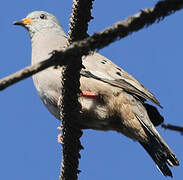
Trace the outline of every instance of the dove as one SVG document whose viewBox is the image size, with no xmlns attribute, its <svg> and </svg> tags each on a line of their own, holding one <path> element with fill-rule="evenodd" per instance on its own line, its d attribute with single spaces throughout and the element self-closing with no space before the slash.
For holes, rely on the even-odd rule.
<svg viewBox="0 0 183 180">
<path fill-rule="evenodd" d="M 146 103 L 146 99 L 161 107 L 159 102 L 152 93 L 131 75 L 126 72 L 111 61 L 97 52 L 93 52 L 87 56 L 83 56 L 82 59 L 83 68 L 81 69 L 80 86 L 81 94 L 78 95 L 78 101 L 80 102 L 82 110 L 81 115 L 81 119 L 78 123 L 82 129 L 90 129 L 107 131 L 110 130 L 116 131 L 138 142 L 146 150 L 164 176 L 168 176 L 172 177 L 172 173 L 169 166 L 178 166 L 179 162 L 174 153 L 159 134 L 155 127 L 156 126 L 163 122 L 163 118 L 160 114 L 155 106 Z M 28 30 L 30 36 L 32 47 L 32 65 L 43 61 L 51 57 L 52 52 L 62 50 L 67 47 L 68 39 L 61 25 L 55 16 L 47 12 L 41 11 L 34 11 L 27 15 L 24 19 L 14 22 L 14 25 L 18 25 L 22 26 Z M 62 88 L 60 80 L 62 67 L 50 67 L 45 70 L 33 75 L 33 82 L 42 101 L 51 113 L 58 119 L 60 119 L 58 103 L 61 103 L 61 88 Z"/>
</svg>

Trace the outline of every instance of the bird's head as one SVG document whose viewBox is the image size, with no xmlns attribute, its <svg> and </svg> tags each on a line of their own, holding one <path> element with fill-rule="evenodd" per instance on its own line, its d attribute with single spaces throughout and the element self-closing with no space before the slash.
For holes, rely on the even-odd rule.
<svg viewBox="0 0 183 180">
<path fill-rule="evenodd" d="M 16 21 L 12 24 L 17 25 L 19 25 L 25 27 L 28 31 L 31 37 L 36 33 L 41 31 L 45 29 L 56 29 L 60 30 L 61 26 L 59 22 L 55 16 L 47 12 L 43 11 L 34 11 L 29 14 L 24 18 L 21 20 Z"/>
</svg>

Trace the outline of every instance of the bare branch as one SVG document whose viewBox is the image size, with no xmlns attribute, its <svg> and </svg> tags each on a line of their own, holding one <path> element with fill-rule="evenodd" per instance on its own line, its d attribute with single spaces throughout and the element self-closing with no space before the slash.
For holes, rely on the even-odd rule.
<svg viewBox="0 0 183 180">
<path fill-rule="evenodd" d="M 168 124 L 162 124 L 162 126 L 165 130 L 166 129 L 177 131 L 183 133 L 183 127 L 179 126 L 172 125 Z"/>
<path fill-rule="evenodd" d="M 165 1 L 161 1 L 156 4 L 154 8 L 145 9 L 135 15 L 128 18 L 125 21 L 116 23 L 113 27 L 110 27 L 103 31 L 98 33 L 96 33 L 89 37 L 84 40 L 76 42 L 71 45 L 66 49 L 62 51 L 56 53 L 49 59 L 45 61 L 47 62 L 42 62 L 42 65 L 38 64 L 33 67 L 27 67 L 25 71 L 23 70 L 19 71 L 22 75 L 17 76 L 17 74 L 12 75 L 1 80 L 0 81 L 0 91 L 11 85 L 34 74 L 51 66 L 60 64 L 61 66 L 65 63 L 70 63 L 68 59 L 72 60 L 72 56 L 77 56 L 78 54 L 83 55 L 87 55 L 91 51 L 98 50 L 108 45 L 116 40 L 118 40 L 127 36 L 130 34 L 139 30 L 163 19 L 167 16 L 183 8 L 183 0 L 167 0 Z M 53 64 L 52 60 L 56 61 Z M 67 62 L 65 62 L 66 60 L 67 58 Z M 35 68 L 38 67 L 38 69 Z"/>
<path fill-rule="evenodd" d="M 62 79 L 61 83 L 63 88 L 61 93 L 62 99 L 62 104 L 60 110 L 60 118 L 62 121 L 62 142 L 63 146 L 62 151 L 63 156 L 59 179 L 62 180 L 74 180 L 78 179 L 77 175 L 80 171 L 78 169 L 79 163 L 80 153 L 79 153 L 82 147 L 80 140 L 82 133 L 81 129 L 77 126 L 77 122 L 81 120 L 81 106 L 78 100 L 78 95 L 80 92 L 80 71 L 82 67 L 82 54 L 77 53 L 79 54 L 73 58 L 72 57 L 72 62 L 67 65 L 63 67 L 62 76 L 61 74 Z M 91 12 L 92 4 L 93 0 L 74 0 L 72 10 L 72 14 L 70 20 L 70 27 L 71 29 L 69 33 L 70 34 L 69 38 L 69 42 L 71 43 L 77 40 L 84 39 L 87 35 L 88 23 L 91 18 Z"/>
</svg>

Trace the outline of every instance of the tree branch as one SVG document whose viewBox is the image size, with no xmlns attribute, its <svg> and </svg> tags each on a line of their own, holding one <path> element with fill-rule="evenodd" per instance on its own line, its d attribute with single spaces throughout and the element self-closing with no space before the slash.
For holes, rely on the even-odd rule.
<svg viewBox="0 0 183 180">
<path fill-rule="evenodd" d="M 183 0 L 164 0 L 166 1 L 161 1 L 156 4 L 154 8 L 145 9 L 121 22 L 117 22 L 113 27 L 110 27 L 101 32 L 96 33 L 82 41 L 75 42 L 66 49 L 62 51 L 54 53 L 52 57 L 44 62 L 28 67 L 24 70 L 22 70 L 1 80 L 0 81 L 0 91 L 11 85 L 36 73 L 54 65 L 63 65 L 69 63 L 69 59 L 72 60 L 72 56 L 77 56 L 78 54 L 83 55 L 87 55 L 91 51 L 98 50 L 106 46 L 115 41 L 125 37 L 135 32 L 156 22 L 160 22 L 162 20 L 167 16 L 183 8 Z"/>
<path fill-rule="evenodd" d="M 62 152 L 63 156 L 59 179 L 62 180 L 74 180 L 78 179 L 77 175 L 80 171 L 78 169 L 79 163 L 80 153 L 79 153 L 82 148 L 80 140 L 82 133 L 81 129 L 77 126 L 77 122 L 80 121 L 81 113 L 80 115 L 81 110 L 81 106 L 78 100 L 78 95 L 80 92 L 80 71 L 82 67 L 82 58 L 81 60 L 82 54 L 77 53 L 79 54 L 73 57 L 71 61 L 68 65 L 63 67 L 62 76 L 61 74 L 62 84 L 62 90 L 61 94 L 62 98 L 62 103 L 60 111 L 60 118 L 62 121 Z M 90 21 L 91 17 L 92 0 L 74 0 L 72 10 L 72 14 L 70 20 L 69 42 L 70 44 L 75 41 L 83 39 L 87 36 L 88 22 Z"/>
<path fill-rule="evenodd" d="M 179 126 L 177 126 L 169 124 L 162 124 L 162 126 L 165 130 L 166 129 L 177 131 L 183 133 L 183 127 Z"/>
<path fill-rule="evenodd" d="M 87 31 L 88 29 L 88 22 L 94 18 L 91 15 L 91 11 L 93 3 L 94 0 L 84 0 L 80 1 L 78 0 L 74 0 L 73 7 L 73 11 L 71 15 L 70 22 L 70 29 L 68 33 L 69 35 L 68 39 L 70 43 L 70 44 L 74 42 L 75 41 L 81 40 L 87 37 L 88 37 Z"/>
</svg>

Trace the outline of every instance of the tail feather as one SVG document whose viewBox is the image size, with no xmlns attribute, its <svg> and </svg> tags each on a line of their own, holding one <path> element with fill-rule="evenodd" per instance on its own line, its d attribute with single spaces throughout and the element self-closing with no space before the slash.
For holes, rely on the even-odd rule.
<svg viewBox="0 0 183 180">
<path fill-rule="evenodd" d="M 177 166 L 179 165 L 179 161 L 177 159 L 175 155 L 172 151 L 164 141 L 159 135 L 158 132 L 156 132 L 155 128 L 154 130 L 145 122 L 138 116 L 136 115 L 137 119 L 138 118 L 142 125 L 148 136 L 148 142 L 138 142 L 141 144 L 151 157 L 153 159 L 157 166 L 163 174 L 164 176 L 168 176 L 173 177 L 172 174 L 172 173 L 168 166 Z"/>
<path fill-rule="evenodd" d="M 149 154 L 156 164 L 159 169 L 163 174 L 164 176 L 168 176 L 173 177 L 171 170 L 169 169 L 168 165 L 172 166 L 176 166 L 179 165 L 178 161 L 175 156 L 174 154 L 173 154 L 164 147 L 159 144 L 159 147 L 158 144 L 154 144 L 154 142 L 148 143 L 140 142 L 140 143 Z"/>
<path fill-rule="evenodd" d="M 146 103 L 143 103 L 143 105 L 145 108 L 150 119 L 154 126 L 158 126 L 163 123 L 164 119 L 159 112 L 156 107 Z"/>
</svg>

